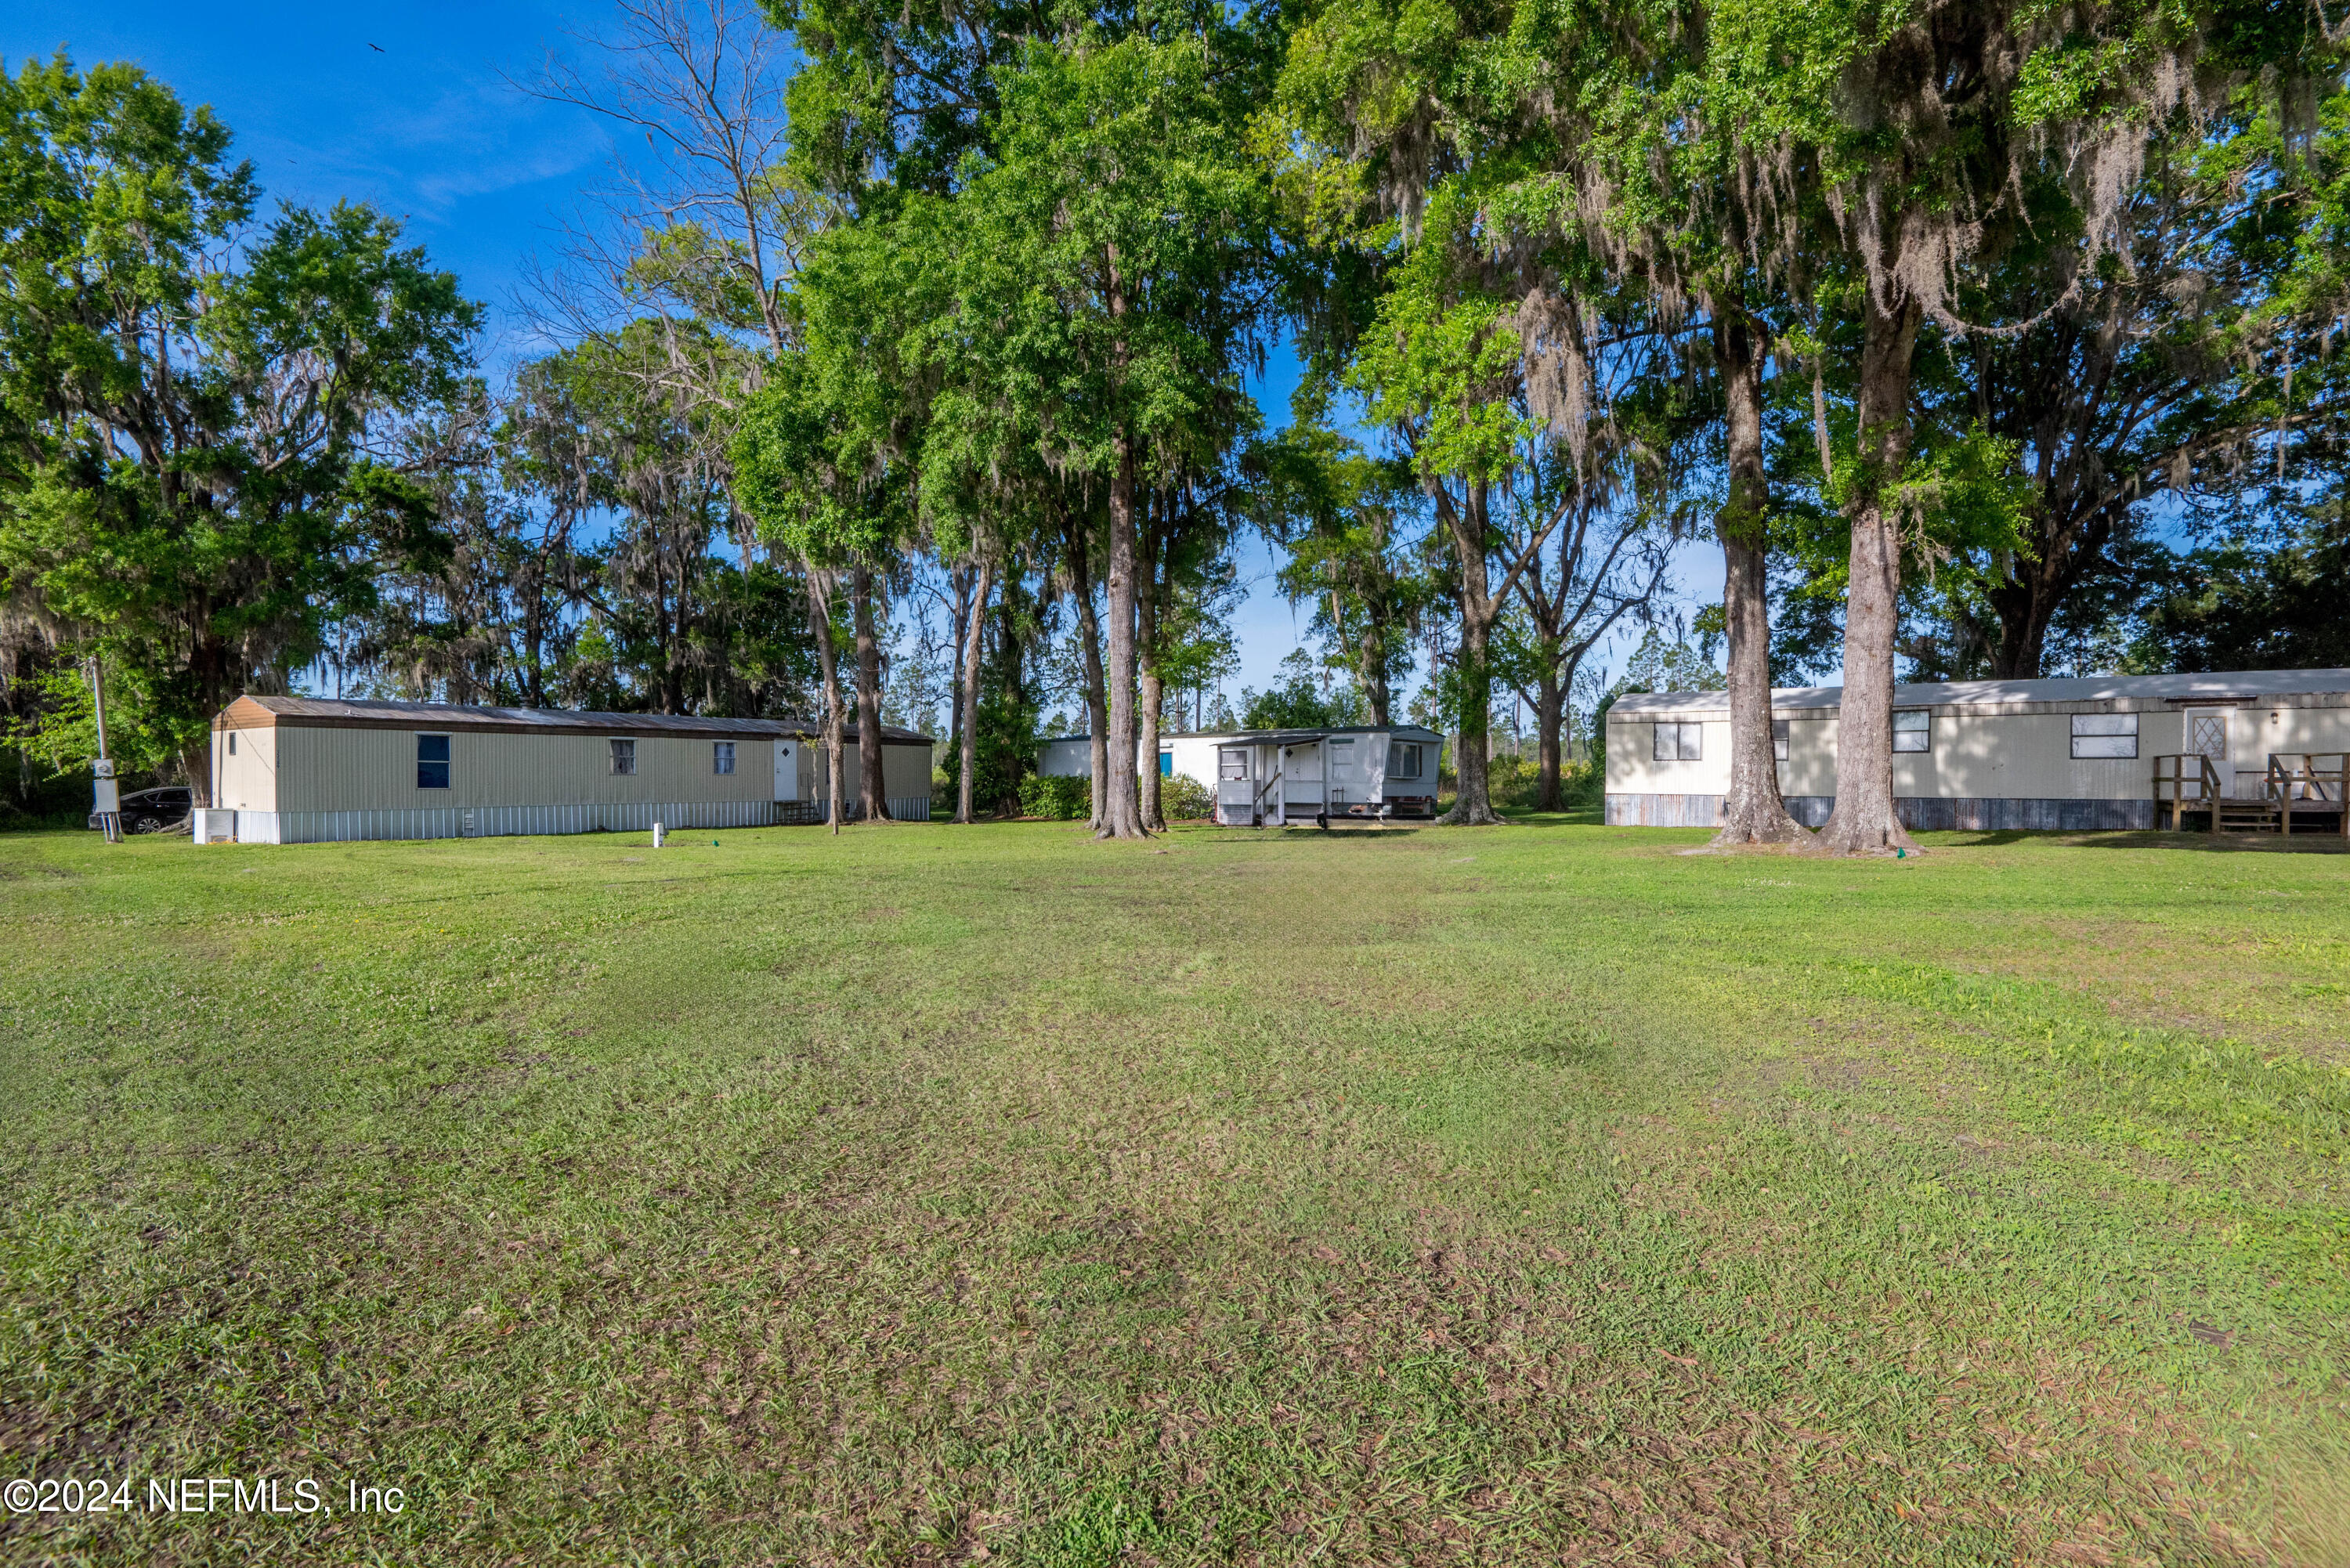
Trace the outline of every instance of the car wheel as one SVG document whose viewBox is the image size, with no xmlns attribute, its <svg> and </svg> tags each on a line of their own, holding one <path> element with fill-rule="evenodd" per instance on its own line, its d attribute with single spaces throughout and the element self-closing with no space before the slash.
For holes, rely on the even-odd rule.
<svg viewBox="0 0 2350 1568">
<path fill-rule="evenodd" d="M 162 831 L 168 825 L 161 817 L 149 815 L 127 815 L 123 818 L 123 827 L 126 834 L 140 835 L 154 834 Z"/>
</svg>

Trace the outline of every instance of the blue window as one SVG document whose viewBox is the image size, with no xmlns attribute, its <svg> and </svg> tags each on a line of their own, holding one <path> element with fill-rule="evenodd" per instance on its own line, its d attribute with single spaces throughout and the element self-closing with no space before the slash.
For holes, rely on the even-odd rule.
<svg viewBox="0 0 2350 1568">
<path fill-rule="evenodd" d="M 732 775 L 735 771 L 735 743 L 731 742 L 713 742 L 713 774 L 721 775 Z"/>
<path fill-rule="evenodd" d="M 418 734 L 417 739 L 417 786 L 421 789 L 446 789 L 451 787 L 451 736 L 444 734 Z"/>
<path fill-rule="evenodd" d="M 1171 777 L 1173 771 L 1171 751 L 1161 751 L 1159 759 L 1159 770 L 1161 777 Z"/>
</svg>

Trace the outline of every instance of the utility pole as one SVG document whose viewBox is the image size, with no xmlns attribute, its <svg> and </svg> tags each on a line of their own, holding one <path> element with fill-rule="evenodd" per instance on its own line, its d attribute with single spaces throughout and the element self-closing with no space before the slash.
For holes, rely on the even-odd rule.
<svg viewBox="0 0 2350 1568">
<path fill-rule="evenodd" d="M 99 659 L 94 655 L 86 661 L 93 693 L 99 754 L 94 764 L 94 809 L 108 843 L 120 843 L 122 836 L 120 811 L 120 794 L 114 764 L 108 753 L 104 716 L 102 670 Z"/>
</svg>

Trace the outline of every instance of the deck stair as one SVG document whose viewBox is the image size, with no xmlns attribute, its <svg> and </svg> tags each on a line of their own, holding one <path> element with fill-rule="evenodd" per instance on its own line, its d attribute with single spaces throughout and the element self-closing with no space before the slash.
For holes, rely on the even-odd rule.
<svg viewBox="0 0 2350 1568">
<path fill-rule="evenodd" d="M 2277 804 L 2268 797 L 2241 797 L 2222 795 L 2216 797 L 2217 812 L 2211 831 L 2221 833 L 2267 832 L 2280 830 L 2280 815 Z"/>
</svg>

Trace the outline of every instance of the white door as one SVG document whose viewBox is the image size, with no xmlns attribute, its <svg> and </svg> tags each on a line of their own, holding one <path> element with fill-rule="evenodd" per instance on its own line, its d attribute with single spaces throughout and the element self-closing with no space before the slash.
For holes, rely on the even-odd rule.
<svg viewBox="0 0 2350 1568">
<path fill-rule="evenodd" d="M 1329 811 L 1338 812 L 1352 805 L 1359 805 L 1368 797 L 1358 769 L 1359 742 L 1357 737 L 1335 737 L 1326 742 L 1326 796 Z"/>
<path fill-rule="evenodd" d="M 2190 710 L 2188 723 L 2188 751 L 2211 759 L 2223 792 L 2231 796 L 2237 793 L 2233 775 L 2230 739 L 2233 712 L 2226 709 Z"/>
<path fill-rule="evenodd" d="M 792 802 L 799 799 L 799 744 L 795 742 L 779 740 L 774 742 L 774 800 L 780 802 Z"/>
<path fill-rule="evenodd" d="M 1284 810 L 1293 807 L 1302 814 L 1317 814 L 1323 809 L 1323 744 L 1319 741 L 1284 747 L 1283 775 L 1286 786 Z"/>
</svg>

